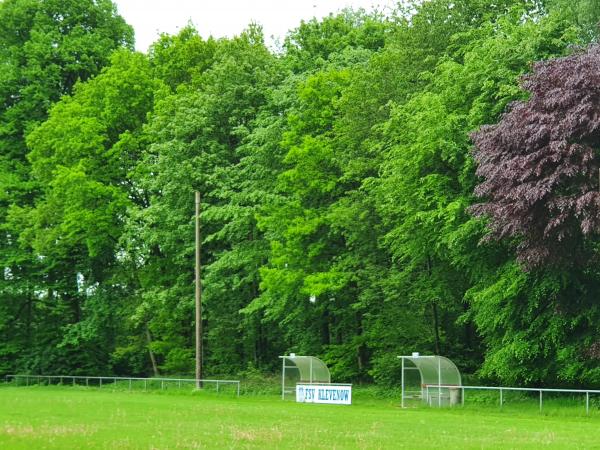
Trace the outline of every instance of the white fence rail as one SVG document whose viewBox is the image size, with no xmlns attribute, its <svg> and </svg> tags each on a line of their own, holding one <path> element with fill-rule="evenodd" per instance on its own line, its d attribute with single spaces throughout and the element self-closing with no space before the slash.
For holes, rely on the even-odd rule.
<svg viewBox="0 0 600 450">
<path fill-rule="evenodd" d="M 160 390 L 176 385 L 180 390 L 183 387 L 191 385 L 191 387 L 202 386 L 207 384 L 215 386 L 216 392 L 220 392 L 221 387 L 232 385 L 238 397 L 240 394 L 240 380 L 232 380 L 200 379 L 174 378 L 152 378 L 130 377 L 94 376 L 51 375 L 10 374 L 5 376 L 5 383 L 13 383 L 17 385 L 48 384 L 64 384 L 92 386 L 97 386 L 101 388 L 104 385 L 111 384 L 115 387 L 126 385 L 130 391 L 143 383 L 143 389 L 147 390 L 160 383 Z"/>
<path fill-rule="evenodd" d="M 464 406 L 465 398 L 465 391 L 470 390 L 499 391 L 499 405 L 502 409 L 504 403 L 504 393 L 513 391 L 528 392 L 539 392 L 539 410 L 542 411 L 543 407 L 543 393 L 568 393 L 585 395 L 585 404 L 586 414 L 589 414 L 590 404 L 590 394 L 600 395 L 600 390 L 584 389 L 565 389 L 543 388 L 506 387 L 476 386 L 464 386 L 429 384 L 423 386 L 425 392 L 425 396 L 424 400 L 430 405 L 438 398 L 438 405 L 442 406 L 440 399 L 441 389 L 452 389 L 461 391 L 461 402 Z"/>
</svg>

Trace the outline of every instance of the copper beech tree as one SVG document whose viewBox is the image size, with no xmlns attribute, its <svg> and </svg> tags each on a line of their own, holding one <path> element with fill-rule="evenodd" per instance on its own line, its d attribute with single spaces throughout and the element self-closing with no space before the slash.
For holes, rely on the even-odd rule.
<svg viewBox="0 0 600 450">
<path fill-rule="evenodd" d="M 478 164 L 477 175 L 482 179 L 474 193 L 485 201 L 470 208 L 475 215 L 490 218 L 488 239 L 514 238 L 517 243 L 517 258 L 527 268 L 588 264 L 593 256 L 593 239 L 600 231 L 600 47 L 596 45 L 570 56 L 534 64 L 533 73 L 522 78 L 522 87 L 531 94 L 528 100 L 513 103 L 497 125 L 483 127 L 471 135 L 476 147 L 474 156 Z"/>
</svg>

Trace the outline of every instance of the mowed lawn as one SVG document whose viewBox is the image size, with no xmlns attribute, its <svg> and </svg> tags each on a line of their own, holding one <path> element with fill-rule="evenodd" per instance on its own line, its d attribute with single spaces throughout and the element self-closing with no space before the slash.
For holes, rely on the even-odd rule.
<svg viewBox="0 0 600 450">
<path fill-rule="evenodd" d="M 572 410 L 550 415 L 540 414 L 531 409 L 522 412 L 472 408 L 438 409 L 420 408 L 400 409 L 395 401 L 359 399 L 351 406 L 297 404 L 270 396 L 235 396 L 227 394 L 197 393 L 123 392 L 80 387 L 35 387 L 0 387 L 0 449 L 179 449 L 276 448 L 305 449 L 430 448 L 435 449 L 464 448 L 556 448 L 581 449 L 600 448 L 600 418 L 597 413 L 588 418 Z"/>
</svg>

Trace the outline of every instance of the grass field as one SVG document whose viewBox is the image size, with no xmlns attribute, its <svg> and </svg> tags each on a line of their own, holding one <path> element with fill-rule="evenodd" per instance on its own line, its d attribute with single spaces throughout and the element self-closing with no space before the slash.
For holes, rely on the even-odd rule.
<svg viewBox="0 0 600 450">
<path fill-rule="evenodd" d="M 3 386 L 0 390 L 0 449 L 129 449 L 270 448 L 311 449 L 430 448 L 435 449 L 466 448 L 554 448 L 583 449 L 600 448 L 600 416 L 596 408 L 589 418 L 578 408 L 549 408 L 547 413 L 541 414 L 535 410 L 535 403 L 499 410 L 494 407 L 477 406 L 451 409 L 417 408 L 400 409 L 396 400 L 376 400 L 368 396 L 355 395 L 355 405 L 349 406 L 297 404 L 290 401 L 284 402 L 274 396 L 235 396 L 227 394 L 111 391 L 94 388 L 50 386 L 17 387 Z"/>
</svg>

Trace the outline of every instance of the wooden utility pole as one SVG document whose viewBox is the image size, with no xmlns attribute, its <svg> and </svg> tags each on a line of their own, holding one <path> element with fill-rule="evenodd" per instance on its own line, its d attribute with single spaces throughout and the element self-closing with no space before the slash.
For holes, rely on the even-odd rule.
<svg viewBox="0 0 600 450">
<path fill-rule="evenodd" d="M 201 285 L 201 259 L 200 255 L 201 245 L 200 222 L 200 216 L 201 204 L 200 193 L 196 191 L 195 196 L 195 253 L 195 315 L 196 347 L 196 369 L 195 374 L 196 380 L 202 380 L 202 324 Z M 197 381 L 197 388 L 201 388 L 202 386 L 200 381 Z"/>
</svg>

